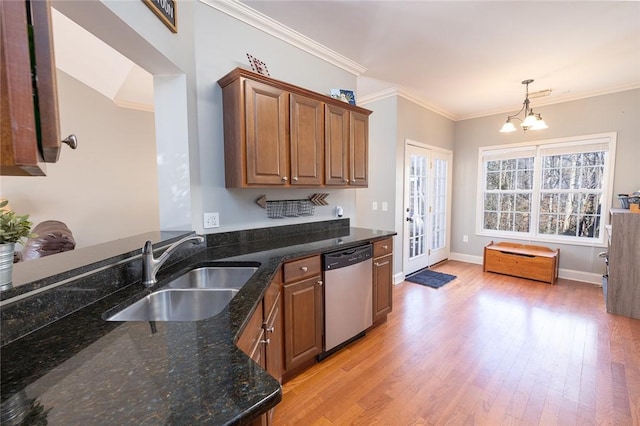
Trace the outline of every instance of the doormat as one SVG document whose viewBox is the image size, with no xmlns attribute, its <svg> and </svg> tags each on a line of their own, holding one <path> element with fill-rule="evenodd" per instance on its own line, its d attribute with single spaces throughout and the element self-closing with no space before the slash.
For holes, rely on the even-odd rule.
<svg viewBox="0 0 640 426">
<path fill-rule="evenodd" d="M 405 280 L 437 289 L 443 286 L 447 283 L 458 277 L 448 274 L 432 271 L 428 269 L 424 269 L 410 276 L 405 278 Z"/>
</svg>

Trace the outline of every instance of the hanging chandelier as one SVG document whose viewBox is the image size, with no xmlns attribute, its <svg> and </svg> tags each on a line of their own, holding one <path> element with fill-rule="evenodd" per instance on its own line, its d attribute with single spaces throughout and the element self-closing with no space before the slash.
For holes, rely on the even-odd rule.
<svg viewBox="0 0 640 426">
<path fill-rule="evenodd" d="M 521 82 L 526 86 L 526 93 L 522 108 L 516 114 L 508 116 L 507 120 L 500 130 L 500 132 L 512 132 L 517 130 L 512 121 L 513 120 L 517 120 L 521 122 L 521 126 L 525 132 L 530 129 L 535 130 L 545 129 L 549 127 L 546 124 L 539 113 L 534 113 L 533 109 L 530 106 L 528 85 L 534 81 L 533 79 L 528 79 Z M 524 111 L 524 118 L 522 119 L 517 116 Z"/>
</svg>

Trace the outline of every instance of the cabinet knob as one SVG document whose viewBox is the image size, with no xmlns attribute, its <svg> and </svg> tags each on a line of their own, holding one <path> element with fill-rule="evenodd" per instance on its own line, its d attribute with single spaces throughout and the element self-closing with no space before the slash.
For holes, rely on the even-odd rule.
<svg viewBox="0 0 640 426">
<path fill-rule="evenodd" d="M 388 245 L 384 245 L 381 247 L 385 250 L 389 249 L 388 248 Z"/>
<path fill-rule="evenodd" d="M 323 285 L 323 281 L 319 280 L 318 279 L 317 283 L 320 287 L 321 286 Z"/>
<path fill-rule="evenodd" d="M 259 342 L 267 345 L 270 344 L 270 338 L 265 339 L 267 340 L 261 340 L 261 342 Z"/>
<path fill-rule="evenodd" d="M 274 326 L 268 327 L 265 323 L 264 328 L 264 330 L 267 332 L 273 333 L 275 329 L 274 330 Z"/>
<path fill-rule="evenodd" d="M 351 180 L 352 183 L 356 183 L 356 180 L 354 179 Z"/>
<path fill-rule="evenodd" d="M 283 182 L 285 182 L 289 179 L 288 178 L 287 176 L 283 176 L 282 179 Z"/>
<path fill-rule="evenodd" d="M 308 267 L 304 266 L 300 267 L 300 270 L 304 272 L 307 272 L 308 271 Z"/>
<path fill-rule="evenodd" d="M 349 181 L 349 180 L 345 178 L 344 180 L 343 178 L 343 183 L 348 183 Z"/>
<path fill-rule="evenodd" d="M 298 181 L 298 177 L 296 176 L 295 175 L 292 179 L 292 181 L 297 182 Z"/>
<path fill-rule="evenodd" d="M 76 136 L 75 134 L 71 134 L 61 141 L 66 144 L 70 147 L 70 148 L 75 150 L 76 149 L 78 145 L 78 141 Z"/>
</svg>

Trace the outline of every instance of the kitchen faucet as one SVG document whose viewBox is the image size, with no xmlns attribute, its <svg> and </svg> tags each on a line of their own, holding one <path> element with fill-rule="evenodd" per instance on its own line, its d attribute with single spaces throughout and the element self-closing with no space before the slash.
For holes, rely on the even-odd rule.
<svg viewBox="0 0 640 426">
<path fill-rule="evenodd" d="M 176 249 L 184 243 L 190 241 L 195 244 L 204 242 L 204 237 L 196 235 L 191 235 L 186 237 L 185 237 L 169 246 L 156 260 L 153 255 L 152 242 L 147 240 L 142 250 L 142 259 L 143 263 L 142 272 L 143 277 L 142 282 L 145 287 L 150 287 L 156 283 L 157 283 L 156 274 L 159 269 L 163 264 Z"/>
</svg>

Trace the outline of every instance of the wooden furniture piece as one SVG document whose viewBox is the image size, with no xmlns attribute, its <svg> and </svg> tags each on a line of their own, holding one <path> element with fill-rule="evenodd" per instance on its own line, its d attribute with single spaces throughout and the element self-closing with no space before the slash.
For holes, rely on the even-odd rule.
<svg viewBox="0 0 640 426">
<path fill-rule="evenodd" d="M 321 267 L 321 259 L 319 255 L 288 262 L 283 265 L 283 283 L 284 343 L 284 370 L 283 381 L 289 380 L 304 369 L 316 363 L 316 356 L 322 352 L 323 346 L 323 297 Z"/>
<path fill-rule="evenodd" d="M 263 368 L 282 384 L 283 364 L 283 349 L 282 301 L 281 293 L 282 281 L 282 273 L 278 272 L 267 289 L 263 298 L 252 315 L 236 344 L 244 352 L 258 365 Z M 273 408 L 250 424 L 255 425 L 271 425 L 275 408 Z"/>
<path fill-rule="evenodd" d="M 392 310 L 392 296 L 393 284 L 392 280 L 393 260 L 393 240 L 390 238 L 383 240 L 374 242 L 373 247 L 373 323 L 376 325 L 386 321 L 387 316 Z"/>
<path fill-rule="evenodd" d="M 541 246 L 504 242 L 494 243 L 492 242 L 484 248 L 484 272 L 493 272 L 555 284 L 558 275 L 559 261 L 559 249 L 554 250 L 547 247 Z"/>
<path fill-rule="evenodd" d="M 316 187 L 326 185 L 348 187 L 366 187 L 368 183 L 368 117 L 371 111 L 259 74 L 240 68 L 236 68 L 217 82 L 222 88 L 224 114 L 225 180 L 227 188 L 260 187 Z"/>
<path fill-rule="evenodd" d="M 631 318 L 640 319 L 640 213 L 634 213 L 624 209 L 611 209 L 611 238 L 608 253 L 609 270 L 606 293 L 606 308 L 608 313 L 625 316 Z"/>
<path fill-rule="evenodd" d="M 23 1 L 0 1 L 0 90 L 1 94 L 0 121 L 1 143 L 0 174 L 22 176 L 45 176 L 45 162 L 58 162 L 61 144 L 59 125 L 55 61 L 54 62 L 50 3 L 44 0 L 27 2 Z M 37 79 L 32 83 L 32 66 L 30 56 L 29 28 L 33 31 L 33 42 L 34 58 L 37 65 Z M 30 6 L 30 14 L 26 13 Z"/>
</svg>

